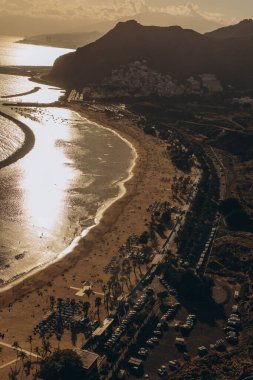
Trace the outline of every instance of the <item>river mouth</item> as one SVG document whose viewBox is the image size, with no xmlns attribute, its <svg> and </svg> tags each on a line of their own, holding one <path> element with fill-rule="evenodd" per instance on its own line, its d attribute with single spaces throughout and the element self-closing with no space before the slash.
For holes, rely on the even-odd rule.
<svg viewBox="0 0 253 380">
<path fill-rule="evenodd" d="M 69 252 L 77 242 L 79 238 L 83 237 L 99 220 L 104 210 L 121 196 L 124 189 L 123 183 L 129 178 L 135 157 L 135 153 L 132 146 L 112 131 L 90 122 L 76 113 L 67 109 L 48 108 L 22 108 L 16 109 L 19 115 L 19 120 L 25 123 L 31 130 L 35 137 L 34 147 L 29 154 L 11 165 L 0 170 L 0 190 L 2 201 L 0 207 L 0 280 L 2 287 L 22 276 L 26 275 L 35 269 L 53 262 Z"/>
</svg>

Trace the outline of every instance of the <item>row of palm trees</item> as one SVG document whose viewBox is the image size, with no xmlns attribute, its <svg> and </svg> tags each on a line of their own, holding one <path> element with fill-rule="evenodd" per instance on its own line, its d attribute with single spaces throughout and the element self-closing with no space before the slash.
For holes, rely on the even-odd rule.
<svg viewBox="0 0 253 380">
<path fill-rule="evenodd" d="M 133 255 L 128 258 L 124 258 L 122 262 L 115 265 L 112 275 L 105 285 L 103 284 L 102 289 L 104 294 L 103 301 L 108 314 L 111 308 L 112 310 L 118 297 L 123 293 L 126 287 L 128 293 L 133 287 L 131 275 L 133 270 L 136 281 L 138 281 L 137 267 L 139 271 L 139 277 L 143 276 L 142 270 L 143 256 L 138 256 L 147 248 L 144 244 L 142 248 L 136 250 L 136 246 L 134 247 L 135 255 Z M 17 356 L 14 368 L 10 367 L 9 379 L 16 380 L 18 377 L 22 380 L 24 376 L 28 376 L 30 373 L 32 365 L 32 360 L 33 338 L 31 335 L 26 339 L 30 346 L 30 355 L 24 353 L 17 342 L 12 343 L 14 348 L 15 346 L 17 352 Z M 50 341 L 42 333 L 42 348 L 35 347 L 35 351 L 37 355 L 36 367 L 34 375 L 34 379 L 37 379 L 37 366 L 40 356 L 43 360 L 51 351 Z M 56 305 L 60 314 L 63 306 L 63 299 L 50 296 L 50 308 L 52 312 Z M 87 318 L 91 307 L 91 301 L 83 301 L 82 308 L 84 318 Z M 102 303 L 102 297 L 96 297 L 94 303 L 98 320 L 100 320 L 100 310 Z M 92 288 L 86 288 L 85 293 L 89 298 L 93 293 Z M 18 361 L 21 360 L 22 364 L 21 368 L 18 368 Z M 148 254 L 147 256 L 146 264 L 148 261 Z M 148 253 L 152 252 L 148 249 Z M 152 238 L 152 231 L 150 234 Z"/>
<path fill-rule="evenodd" d="M 33 337 L 30 334 L 27 338 L 27 342 L 28 342 L 30 346 L 29 351 L 30 349 L 30 355 L 24 352 L 17 341 L 13 342 L 12 346 L 16 351 L 16 357 L 15 366 L 10 368 L 8 376 L 10 380 L 15 380 L 19 379 L 22 380 L 27 378 L 31 374 L 32 364 Z M 51 351 L 51 346 L 49 340 L 42 338 L 42 347 L 40 348 L 36 346 L 34 351 L 37 356 L 35 363 L 35 371 L 33 375 L 33 379 L 36 380 L 38 375 L 39 364 L 40 358 L 45 358 Z M 21 361 L 21 366 L 17 366 L 19 361 Z"/>
<path fill-rule="evenodd" d="M 133 265 L 131 265 L 130 259 L 124 259 L 121 265 L 118 264 L 114 266 L 113 273 L 107 283 L 102 285 L 103 297 L 103 304 L 104 304 L 108 314 L 113 307 L 114 303 L 117 299 L 124 291 L 125 285 L 129 292 L 133 286 L 131 278 L 132 268 L 135 275 L 136 280 L 138 279 L 136 271 L 137 264 L 137 260 L 133 259 Z M 98 320 L 100 320 L 100 308 L 102 304 L 102 297 L 95 297 L 95 304 Z M 83 302 L 83 308 L 84 316 L 87 317 L 91 304 L 89 301 Z M 89 298 L 93 293 L 92 288 L 86 288 L 85 293 Z M 142 272 L 140 264 L 138 265 L 140 274 L 142 275 Z"/>
</svg>

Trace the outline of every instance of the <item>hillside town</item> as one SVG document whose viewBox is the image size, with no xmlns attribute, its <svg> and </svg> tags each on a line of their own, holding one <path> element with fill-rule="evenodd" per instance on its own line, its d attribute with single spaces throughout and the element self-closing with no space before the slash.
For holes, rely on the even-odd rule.
<svg viewBox="0 0 253 380">
<path fill-rule="evenodd" d="M 72 102 L 81 102 L 85 99 L 103 99 L 128 98 L 132 97 L 136 98 L 149 97 L 153 96 L 170 98 L 176 96 L 195 94 L 213 94 L 222 92 L 223 88 L 221 84 L 214 74 L 202 74 L 198 76 L 189 78 L 183 83 L 173 79 L 169 74 L 164 74 L 151 69 L 148 65 L 146 60 L 132 62 L 117 69 L 112 70 L 111 75 L 103 79 L 100 85 L 94 85 L 86 86 L 82 91 L 72 90 L 67 101 Z"/>
</svg>

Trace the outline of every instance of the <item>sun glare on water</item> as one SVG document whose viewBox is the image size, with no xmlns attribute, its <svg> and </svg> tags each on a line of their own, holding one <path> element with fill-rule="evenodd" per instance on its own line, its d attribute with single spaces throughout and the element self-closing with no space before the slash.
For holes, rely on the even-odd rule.
<svg viewBox="0 0 253 380">
<path fill-rule="evenodd" d="M 47 127 L 39 126 L 34 123 L 34 130 L 36 134 L 36 143 L 34 148 L 30 154 L 24 160 L 23 164 L 24 174 L 22 186 L 25 193 L 24 207 L 31 224 L 45 232 L 54 230 L 54 227 L 57 223 L 63 212 L 64 199 L 67 195 L 67 190 L 69 182 L 73 179 L 75 175 L 74 171 L 71 167 L 71 163 L 65 155 L 63 148 L 56 146 L 61 143 L 61 139 L 67 140 L 69 137 L 69 130 L 64 123 L 59 125 L 53 120 L 47 122 Z M 59 117 L 63 111 L 59 109 Z"/>
<path fill-rule="evenodd" d="M 22 39 L 22 37 L 4 37 L 6 38 L 0 36 L 0 65 L 25 66 L 52 66 L 55 60 L 60 56 L 74 50 L 70 49 L 40 46 L 38 45 L 28 45 L 20 43 L 15 42 Z"/>
</svg>

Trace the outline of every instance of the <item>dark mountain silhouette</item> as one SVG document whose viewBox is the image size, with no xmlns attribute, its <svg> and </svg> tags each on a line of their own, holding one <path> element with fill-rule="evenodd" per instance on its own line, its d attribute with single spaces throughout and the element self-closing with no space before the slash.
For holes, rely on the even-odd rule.
<svg viewBox="0 0 253 380">
<path fill-rule="evenodd" d="M 220 28 L 211 32 L 206 33 L 206 36 L 218 38 L 236 38 L 253 37 L 253 20 L 251 19 L 246 19 L 237 24 Z"/>
<path fill-rule="evenodd" d="M 167 73 L 180 80 L 184 80 L 190 76 L 208 72 L 216 74 L 223 83 L 246 85 L 253 74 L 253 46 L 251 37 L 246 37 L 240 40 L 240 44 L 235 43 L 233 38 L 218 39 L 176 26 L 170 27 L 142 26 L 133 20 L 125 22 L 118 23 L 115 28 L 93 43 L 79 49 L 75 52 L 63 56 L 57 59 L 50 74 L 50 78 L 67 87 L 81 87 L 89 83 L 98 83 L 105 77 L 111 74 L 112 70 L 136 60 L 146 60 L 148 66 L 162 73 Z"/>
</svg>

